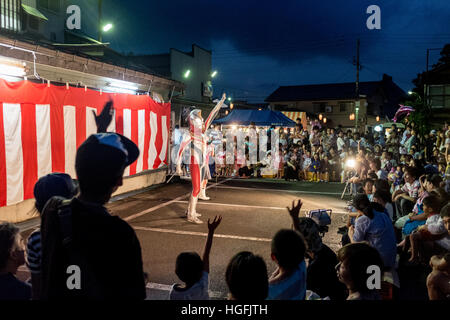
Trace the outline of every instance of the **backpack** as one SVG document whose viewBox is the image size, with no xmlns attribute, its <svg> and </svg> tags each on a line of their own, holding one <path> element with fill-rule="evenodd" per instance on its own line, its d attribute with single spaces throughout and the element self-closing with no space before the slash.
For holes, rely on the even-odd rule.
<svg viewBox="0 0 450 320">
<path fill-rule="evenodd" d="M 43 211 L 43 225 L 47 219 L 51 219 L 46 226 L 40 229 L 43 234 L 44 232 L 57 234 L 56 243 L 50 243 L 51 241 L 46 241 L 48 235 L 42 234 L 42 243 L 43 261 L 42 266 L 43 282 L 42 299 L 49 299 L 66 300 L 73 299 L 98 300 L 106 298 L 102 287 L 99 283 L 97 275 L 86 255 L 74 240 L 73 229 L 73 201 L 59 197 L 54 197 L 48 201 Z M 73 288 L 73 284 L 78 282 L 81 286 Z M 79 281 L 75 278 L 79 269 Z"/>
</svg>

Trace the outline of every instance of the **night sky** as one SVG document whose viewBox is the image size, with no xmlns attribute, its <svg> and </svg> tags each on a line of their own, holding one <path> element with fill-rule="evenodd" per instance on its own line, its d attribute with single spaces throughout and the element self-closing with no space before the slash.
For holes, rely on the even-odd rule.
<svg viewBox="0 0 450 320">
<path fill-rule="evenodd" d="M 355 67 L 352 62 L 356 54 L 356 38 L 361 38 L 361 81 L 376 81 L 381 79 L 383 73 L 389 74 L 405 92 L 413 88 L 412 79 L 426 68 L 426 48 L 441 48 L 450 41 L 450 0 L 326 0 L 314 1 L 292 0 L 166 0 L 126 0 L 104 0 L 104 19 L 114 21 L 114 31 L 104 36 L 104 41 L 111 42 L 111 48 L 123 53 L 146 54 L 167 53 L 170 47 L 189 52 L 193 43 L 213 51 L 213 69 L 219 72 L 213 83 L 216 96 L 224 90 L 235 99 L 261 102 L 280 85 L 293 85 L 355 81 Z M 368 30 L 366 26 L 367 15 L 366 10 L 369 5 L 378 5 L 381 9 L 381 30 Z M 431 65 L 438 60 L 440 51 L 431 51 L 430 60 Z"/>
</svg>

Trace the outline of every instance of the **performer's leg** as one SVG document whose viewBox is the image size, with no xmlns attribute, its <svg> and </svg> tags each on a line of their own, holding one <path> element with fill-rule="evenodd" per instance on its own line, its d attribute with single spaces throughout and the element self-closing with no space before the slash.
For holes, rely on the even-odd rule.
<svg viewBox="0 0 450 320">
<path fill-rule="evenodd" d="M 210 197 L 207 197 L 206 194 L 206 188 L 208 181 L 207 179 L 204 179 L 202 182 L 201 188 L 199 196 L 200 201 L 201 200 L 210 200 Z"/>
<path fill-rule="evenodd" d="M 189 222 L 198 223 L 198 224 L 202 223 L 202 221 L 198 219 L 198 215 L 196 211 L 196 206 L 198 201 L 198 197 L 200 192 L 201 183 L 200 178 L 200 169 L 198 164 L 194 164 L 192 160 L 190 166 L 191 170 L 192 184 L 193 189 L 192 192 L 189 202 L 188 210 L 187 215 L 187 219 Z"/>
</svg>

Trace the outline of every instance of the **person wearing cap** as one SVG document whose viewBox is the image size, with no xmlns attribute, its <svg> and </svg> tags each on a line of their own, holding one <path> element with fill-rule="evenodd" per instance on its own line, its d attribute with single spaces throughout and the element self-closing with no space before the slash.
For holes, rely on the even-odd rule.
<svg viewBox="0 0 450 320">
<path fill-rule="evenodd" d="M 116 216 L 112 216 L 104 206 L 110 199 L 112 194 L 121 186 L 125 168 L 138 159 L 139 148 L 130 140 L 120 134 L 101 132 L 92 135 L 78 148 L 75 161 L 75 168 L 80 190 L 79 195 L 63 206 L 53 198 L 48 202 L 42 216 L 41 230 L 42 242 L 42 277 L 41 300 L 52 300 L 76 299 L 85 300 L 144 300 L 146 296 L 145 278 L 142 259 L 141 246 L 134 230 L 128 223 Z M 71 275 L 68 271 L 68 266 L 79 266 L 79 286 L 72 290 L 67 285 Z M 105 117 L 96 118 L 97 127 L 107 128 L 108 121 L 100 121 L 112 114 L 107 112 Z"/>
<path fill-rule="evenodd" d="M 77 194 L 78 190 L 77 186 L 70 176 L 70 175 L 63 173 L 52 173 L 40 178 L 36 183 L 34 187 L 35 207 L 39 214 L 41 215 L 46 204 L 50 199 L 56 196 L 68 199 L 72 198 Z M 33 292 L 33 299 L 38 299 L 40 290 L 41 277 L 41 258 L 42 254 L 41 249 L 41 232 L 39 228 L 32 232 L 28 238 L 26 248 L 26 263 L 31 275 L 31 280 Z"/>
</svg>

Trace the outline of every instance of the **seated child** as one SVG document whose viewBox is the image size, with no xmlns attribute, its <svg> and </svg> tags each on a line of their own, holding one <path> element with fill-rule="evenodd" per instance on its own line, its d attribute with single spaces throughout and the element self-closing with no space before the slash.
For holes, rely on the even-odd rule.
<svg viewBox="0 0 450 320">
<path fill-rule="evenodd" d="M 309 167 L 309 171 L 313 174 L 311 182 L 312 181 L 319 181 L 318 176 L 320 173 L 320 163 L 319 154 L 317 153 L 315 153 L 312 160 L 311 159 L 311 163 Z"/>
<path fill-rule="evenodd" d="M 209 286 L 209 257 L 215 230 L 218 227 L 222 220 L 221 216 L 216 216 L 212 222 L 208 221 L 208 234 L 204 250 L 203 259 L 195 252 L 183 252 L 177 257 L 176 264 L 176 273 L 179 279 L 185 283 L 183 284 L 174 284 L 169 294 L 170 300 L 209 300 L 209 294 L 208 290 Z"/>
<path fill-rule="evenodd" d="M 434 195 L 430 195 L 423 200 L 423 206 L 424 214 L 429 215 L 425 225 L 419 227 L 415 232 L 411 234 L 409 238 L 411 249 L 411 258 L 408 260 L 413 263 L 425 263 L 429 257 L 429 253 L 440 249 L 434 246 L 437 245 L 441 249 L 450 250 L 450 237 L 448 233 L 448 228 L 450 225 L 450 206 L 448 205 L 441 209 L 441 202 L 440 198 Z M 440 216 L 437 212 L 442 211 Z M 430 246 L 432 247 L 430 251 Z"/>
<path fill-rule="evenodd" d="M 395 224 L 396 227 L 402 227 L 402 232 L 402 234 L 406 236 L 411 234 L 414 231 L 420 226 L 425 224 L 428 217 L 428 215 L 424 214 L 423 205 L 423 200 L 430 195 L 425 189 L 425 188 L 422 182 L 419 191 L 419 196 L 414 206 L 412 212 L 408 216 L 402 217 L 397 220 Z M 430 193 L 439 196 L 439 194 L 434 191 Z M 403 219 L 406 222 L 402 225 Z"/>
<path fill-rule="evenodd" d="M 400 188 L 401 185 L 403 181 L 403 173 L 402 168 L 399 164 L 395 169 L 394 166 L 391 170 L 391 172 L 388 177 L 388 180 L 392 182 L 392 188 L 391 192 L 393 192 Z"/>
</svg>

